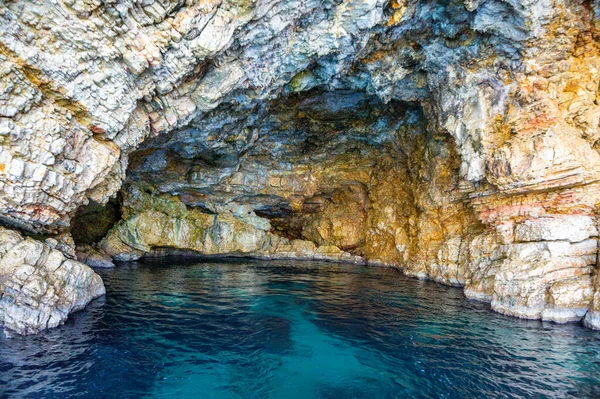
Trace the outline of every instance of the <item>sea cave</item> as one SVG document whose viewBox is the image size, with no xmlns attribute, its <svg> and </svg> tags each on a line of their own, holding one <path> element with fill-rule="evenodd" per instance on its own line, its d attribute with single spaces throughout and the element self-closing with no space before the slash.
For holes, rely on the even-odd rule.
<svg viewBox="0 0 600 399">
<path fill-rule="evenodd" d="M 0 3 L 0 397 L 196 397 L 219 398 L 422 397 L 426 398 L 503 397 L 595 398 L 600 396 L 600 246 L 600 2 L 595 0 L 61 0 L 11 0 Z"/>
</svg>

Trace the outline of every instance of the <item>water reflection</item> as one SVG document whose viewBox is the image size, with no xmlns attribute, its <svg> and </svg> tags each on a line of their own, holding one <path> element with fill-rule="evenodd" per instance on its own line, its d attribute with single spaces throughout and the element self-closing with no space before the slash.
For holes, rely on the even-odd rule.
<svg viewBox="0 0 600 399">
<path fill-rule="evenodd" d="M 66 397 L 77 395 L 100 397 L 365 397 L 430 397 L 453 398 L 476 397 L 600 397 L 600 334 L 576 325 L 562 325 L 513 319 L 490 312 L 486 304 L 465 300 L 461 290 L 406 278 L 394 270 L 320 263 L 239 261 L 186 264 L 130 264 L 103 272 L 108 295 L 72 317 L 66 325 L 38 336 L 0 340 L 0 397 Z"/>
</svg>

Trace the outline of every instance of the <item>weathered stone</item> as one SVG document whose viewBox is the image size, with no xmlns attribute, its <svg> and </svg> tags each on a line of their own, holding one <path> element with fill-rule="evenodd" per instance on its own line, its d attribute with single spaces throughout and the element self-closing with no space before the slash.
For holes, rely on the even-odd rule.
<svg viewBox="0 0 600 399">
<path fill-rule="evenodd" d="M 115 267 L 111 257 L 88 244 L 83 244 L 76 247 L 76 252 L 77 260 L 93 268 L 110 268 Z"/>
<path fill-rule="evenodd" d="M 15 332 L 22 334 L 35 333 L 47 328 L 55 327 L 64 323 L 70 313 L 81 309 L 93 299 L 106 293 L 100 277 L 84 264 L 68 259 L 60 252 L 30 238 L 26 238 L 15 232 L 0 227 L 0 324 L 8 333 Z"/>
<path fill-rule="evenodd" d="M 515 240 L 528 242 L 535 241 L 567 240 L 571 242 L 579 242 L 598 235 L 593 216 L 575 215 L 557 215 L 550 217 L 542 217 L 531 220 L 526 220 L 516 226 L 515 235 Z"/>
<path fill-rule="evenodd" d="M 593 284 L 592 280 L 597 256 L 597 240 L 591 239 L 583 242 L 573 244 L 565 241 L 541 242 L 510 245 L 506 253 L 506 258 L 500 261 L 494 277 L 494 294 L 492 300 L 492 308 L 502 313 L 525 318 L 539 318 L 561 322 L 581 320 L 589 307 L 593 297 Z"/>
<path fill-rule="evenodd" d="M 117 224 L 100 244 L 100 249 L 113 258 L 122 261 L 136 260 L 144 256 L 152 256 L 158 252 L 164 255 L 169 254 L 169 250 L 173 250 L 175 254 L 185 252 L 206 255 L 250 256 L 271 259 L 299 259 L 344 260 L 362 263 L 362 258 L 347 253 L 334 246 L 318 246 L 309 241 L 291 240 L 269 232 L 270 227 L 269 220 L 246 214 L 237 216 L 232 212 L 225 211 L 218 214 L 210 214 L 194 209 L 189 209 L 176 199 L 153 198 L 147 194 L 147 199 L 141 203 L 147 204 L 148 208 Z"/>
</svg>

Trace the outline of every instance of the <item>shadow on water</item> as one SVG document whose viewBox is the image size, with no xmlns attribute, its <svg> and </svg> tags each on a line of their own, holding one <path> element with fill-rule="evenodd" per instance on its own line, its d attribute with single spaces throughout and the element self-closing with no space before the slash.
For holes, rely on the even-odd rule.
<svg viewBox="0 0 600 399">
<path fill-rule="evenodd" d="M 313 262 L 267 262 L 238 259 L 213 261 L 178 261 L 124 264 L 113 270 L 101 270 L 108 294 L 71 317 L 65 326 L 35 336 L 0 339 L 0 397 L 139 397 L 180 398 L 197 397 L 220 398 L 414 397 L 443 398 L 487 397 L 600 398 L 600 334 L 575 324 L 563 325 L 514 319 L 490 312 L 488 305 L 465 299 L 460 289 L 410 279 L 391 269 Z"/>
</svg>

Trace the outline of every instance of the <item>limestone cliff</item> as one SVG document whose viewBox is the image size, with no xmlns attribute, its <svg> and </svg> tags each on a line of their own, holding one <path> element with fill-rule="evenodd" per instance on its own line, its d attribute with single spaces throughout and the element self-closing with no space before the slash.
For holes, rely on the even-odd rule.
<svg viewBox="0 0 600 399">
<path fill-rule="evenodd" d="M 600 328 L 600 279 L 598 271 L 598 209 L 600 202 L 599 3 L 595 0 L 435 0 L 261 0 L 155 1 L 118 0 L 14 1 L 0 4 L 0 219 L 7 228 L 54 241 L 67 256 L 74 257 L 71 227 L 78 244 L 121 260 L 172 253 L 340 259 L 394 266 L 411 275 L 463 287 L 467 296 L 491 302 L 493 310 L 516 316 L 564 322 L 582 320 L 590 327 Z M 80 231 L 87 203 L 103 204 L 119 194 L 120 212 L 112 212 L 101 233 Z M 16 281 L 18 264 L 1 270 L 0 281 Z M 98 240 L 115 221 L 105 238 Z"/>
</svg>

